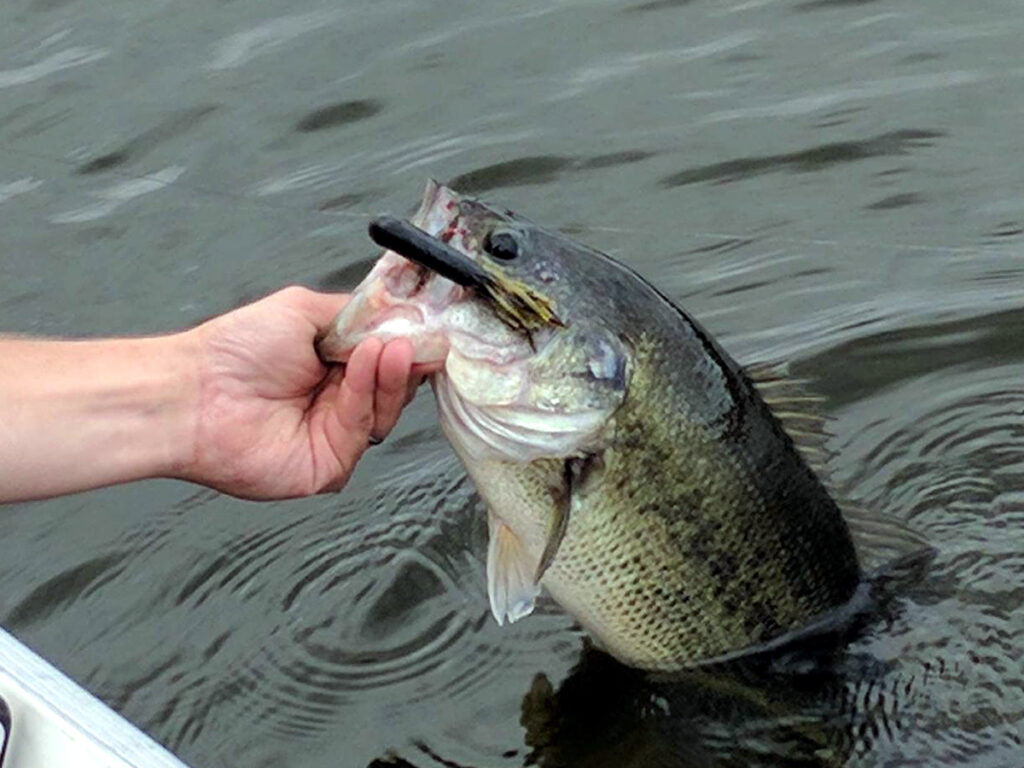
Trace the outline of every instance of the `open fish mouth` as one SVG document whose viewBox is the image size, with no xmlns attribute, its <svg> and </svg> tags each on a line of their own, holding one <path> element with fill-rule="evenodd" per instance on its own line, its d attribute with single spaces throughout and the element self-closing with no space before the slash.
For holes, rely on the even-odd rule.
<svg viewBox="0 0 1024 768">
<path fill-rule="evenodd" d="M 370 236 L 387 250 L 357 288 L 328 331 L 317 342 L 317 351 L 325 362 L 344 362 L 358 343 L 371 335 L 385 341 L 406 336 L 414 342 L 414 362 L 429 364 L 444 361 L 449 346 L 442 319 L 445 310 L 465 296 L 463 285 L 450 279 L 468 271 L 474 261 L 439 239 L 455 229 L 459 215 L 459 200 L 453 192 L 432 181 L 427 186 L 419 209 L 410 222 L 382 216 L 370 223 Z"/>
<path fill-rule="evenodd" d="M 484 254 L 487 228 L 508 218 L 431 180 L 427 186 L 419 209 L 410 221 L 381 215 L 369 224 L 369 236 L 387 250 L 360 285 L 331 328 L 316 344 L 322 360 L 343 363 L 359 341 L 372 335 L 385 341 L 402 336 L 413 340 L 415 363 L 434 364 L 444 361 L 452 335 L 460 336 L 460 346 L 472 356 L 504 363 L 535 348 L 534 333 L 540 329 L 562 326 L 551 301 L 535 289 L 498 267 Z M 483 322 L 479 311 L 472 319 L 455 317 L 446 310 L 474 296 L 484 302 L 500 329 L 497 333 L 493 323 Z"/>
<path fill-rule="evenodd" d="M 434 272 L 458 285 L 485 290 L 494 280 L 479 264 L 447 244 L 407 221 L 390 216 L 380 216 L 369 224 L 369 235 L 377 244 L 404 257 L 410 261 Z"/>
</svg>

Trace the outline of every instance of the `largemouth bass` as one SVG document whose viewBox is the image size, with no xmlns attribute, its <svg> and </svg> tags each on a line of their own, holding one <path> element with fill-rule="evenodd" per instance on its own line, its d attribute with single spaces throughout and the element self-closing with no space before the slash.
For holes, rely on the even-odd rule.
<svg viewBox="0 0 1024 768">
<path fill-rule="evenodd" d="M 444 363 L 431 380 L 442 428 L 489 509 L 488 591 L 492 613 L 499 623 L 528 615 L 542 586 L 608 652 L 626 664 L 647 669 L 672 670 L 770 647 L 817 623 L 851 601 L 863 579 L 854 544 L 840 509 L 748 374 L 695 321 L 638 274 L 608 256 L 518 216 L 430 183 L 412 223 L 384 217 L 371 225 L 371 235 L 387 249 L 318 346 L 323 358 L 341 362 L 364 337 L 410 338 L 420 363 Z M 799 411 L 801 397 L 777 379 L 775 407 Z"/>
</svg>

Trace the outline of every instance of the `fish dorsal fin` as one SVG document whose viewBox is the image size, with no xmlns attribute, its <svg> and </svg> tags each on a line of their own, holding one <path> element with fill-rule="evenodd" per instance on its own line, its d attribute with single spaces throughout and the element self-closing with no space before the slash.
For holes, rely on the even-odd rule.
<svg viewBox="0 0 1024 768">
<path fill-rule="evenodd" d="M 855 502 L 842 502 L 840 507 L 849 529 L 862 566 L 867 573 L 876 572 L 892 564 L 914 559 L 929 558 L 935 550 L 924 537 L 896 519 L 869 509 Z"/>
<path fill-rule="evenodd" d="M 832 435 L 827 428 L 827 418 L 824 413 L 825 398 L 811 391 L 809 380 L 790 378 L 787 365 L 758 363 L 746 367 L 747 373 L 761 397 L 792 439 L 796 448 L 822 481 L 838 504 L 849 529 L 862 566 L 868 572 L 883 572 L 887 568 L 925 560 L 935 551 L 925 538 L 895 519 L 871 510 L 860 504 L 846 500 L 831 478 L 828 464 L 833 454 L 826 444 Z"/>
<path fill-rule="evenodd" d="M 507 620 L 510 624 L 530 614 L 533 610 L 535 600 L 541 589 L 534 579 L 539 564 L 535 558 L 531 558 L 522 542 L 504 522 L 489 510 L 488 514 L 489 542 L 487 564 L 487 575 L 488 593 L 492 614 L 500 626 Z"/>
<path fill-rule="evenodd" d="M 832 455 L 826 443 L 832 436 L 827 427 L 827 418 L 824 413 L 825 398 L 811 390 L 809 380 L 792 378 L 788 375 L 788 366 L 781 364 L 756 363 L 745 367 L 746 372 L 762 399 L 790 437 L 795 447 L 824 482 L 828 479 L 828 461 Z"/>
</svg>

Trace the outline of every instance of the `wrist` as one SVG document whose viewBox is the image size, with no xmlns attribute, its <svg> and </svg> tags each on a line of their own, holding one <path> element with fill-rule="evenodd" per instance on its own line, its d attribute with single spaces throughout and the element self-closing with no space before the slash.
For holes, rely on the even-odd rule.
<svg viewBox="0 0 1024 768">
<path fill-rule="evenodd" d="M 196 345 L 188 331 L 165 336 L 78 342 L 83 359 L 79 366 L 82 376 L 72 383 L 74 391 L 69 393 L 70 424 L 81 417 L 84 430 L 82 446 L 93 446 L 99 463 L 108 477 L 97 474 L 98 485 L 155 477 L 182 477 L 191 460 L 196 430 L 198 391 L 198 367 Z"/>
<path fill-rule="evenodd" d="M 140 400 L 153 416 L 153 426 L 159 433 L 144 441 L 152 455 L 143 476 L 188 479 L 195 461 L 200 405 L 202 348 L 195 331 L 191 330 L 171 335 L 143 340 L 146 344 L 148 377 Z"/>
</svg>

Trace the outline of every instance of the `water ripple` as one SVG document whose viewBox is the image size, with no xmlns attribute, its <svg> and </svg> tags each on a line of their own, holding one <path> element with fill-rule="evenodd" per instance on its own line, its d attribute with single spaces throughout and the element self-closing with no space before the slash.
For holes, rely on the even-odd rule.
<svg viewBox="0 0 1024 768">
<path fill-rule="evenodd" d="M 913 727 L 877 751 L 905 760 L 922 759 L 998 765 L 1021 749 L 1019 723 L 1024 711 L 1024 662 L 1020 656 L 1019 632 L 1024 623 L 1024 519 L 1024 425 L 1020 418 L 1024 394 L 1019 382 L 1024 370 L 1018 349 L 1016 362 L 970 374 L 962 367 L 908 377 L 873 395 L 874 409 L 890 414 L 889 418 L 869 420 L 846 437 L 840 449 L 853 488 L 873 506 L 900 515 L 925 534 L 939 553 L 928 578 L 910 594 L 905 617 L 865 644 L 873 653 L 898 659 L 912 677 L 900 707 Z M 857 422 L 857 404 L 848 405 L 838 426 Z M 987 346 L 974 342 L 974 353 L 984 356 Z"/>
<path fill-rule="evenodd" d="M 31 178 L 23 178 L 10 182 L 0 184 L 0 204 L 20 195 L 31 192 L 39 188 L 44 182 Z"/>
<path fill-rule="evenodd" d="M 745 47 L 761 37 L 760 33 L 750 30 L 744 30 L 696 45 L 622 54 L 606 58 L 599 63 L 585 65 L 559 78 L 560 89 L 549 99 L 553 101 L 575 97 L 596 86 L 603 86 L 620 79 L 636 76 L 641 73 L 648 75 L 655 69 L 677 66 Z"/>
<path fill-rule="evenodd" d="M 202 490 L 174 505 L 164 519 L 125 533 L 117 556 L 82 561 L 23 599 L 8 619 L 28 628 L 50 608 L 84 610 L 116 593 L 143 561 L 150 575 L 167 569 L 140 598 L 180 637 L 176 644 L 150 656 L 144 676 L 104 680 L 97 686 L 104 697 L 154 729 L 173 749 L 182 750 L 220 728 L 233 732 L 240 720 L 290 739 L 309 739 L 337 727 L 354 707 L 364 707 L 367 696 L 379 700 L 381 716 L 400 723 L 437 704 L 464 710 L 467 719 L 511 671 L 555 647 L 568 658 L 576 638 L 564 617 L 547 603 L 528 626 L 498 629 L 489 617 L 481 558 L 484 537 L 483 510 L 464 474 L 446 449 L 431 461 L 420 448 L 416 465 L 401 465 L 376 494 L 346 499 L 341 507 L 302 515 L 268 516 L 239 533 L 226 518 L 210 517 L 205 508 L 216 496 Z M 187 535 L 188 519 L 201 515 L 210 547 L 182 568 L 174 554 L 174 540 Z M 146 709 L 147 691 L 169 687 L 174 691 L 156 711 Z M 130 621 L 115 633 L 107 619 L 99 630 L 105 638 L 137 631 Z M 238 615 L 260 616 L 260 635 L 253 638 Z M 188 628 L 204 627 L 200 636 Z"/>
<path fill-rule="evenodd" d="M 271 19 L 251 28 L 232 34 L 216 44 L 211 62 L 206 67 L 211 70 L 221 70 L 239 67 L 307 33 L 318 30 L 332 23 L 342 16 L 342 10 L 333 10 L 283 16 Z"/>
<path fill-rule="evenodd" d="M 905 95 L 909 93 L 976 84 L 988 78 L 986 74 L 970 71 L 950 71 L 946 72 L 890 77 L 839 88 L 830 87 L 827 91 L 785 99 L 777 99 L 763 106 L 745 106 L 741 108 L 712 112 L 703 121 L 710 124 L 736 120 L 757 120 L 774 117 L 793 117 L 813 113 L 826 108 L 835 108 L 852 101 L 863 102 Z"/>
<path fill-rule="evenodd" d="M 178 179 L 185 171 L 184 166 L 170 166 L 146 176 L 123 181 L 91 194 L 99 200 L 95 203 L 51 217 L 51 222 L 58 224 L 79 223 L 99 219 L 109 215 L 131 200 L 165 188 Z"/>
<path fill-rule="evenodd" d="M 101 60 L 109 55 L 109 51 L 100 48 L 82 47 L 73 47 L 55 53 L 38 62 L 19 68 L 4 70 L 0 70 L 0 89 L 27 84 L 46 77 L 57 72 L 78 67 Z"/>
</svg>

